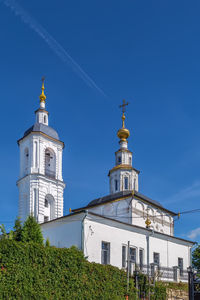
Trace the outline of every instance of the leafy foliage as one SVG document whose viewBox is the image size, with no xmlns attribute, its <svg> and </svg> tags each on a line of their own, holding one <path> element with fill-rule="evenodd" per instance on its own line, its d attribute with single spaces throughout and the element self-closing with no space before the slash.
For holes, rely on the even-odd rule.
<svg viewBox="0 0 200 300">
<path fill-rule="evenodd" d="M 1 234 L 2 234 L 1 238 L 3 239 L 7 239 L 8 237 L 8 235 L 5 228 L 4 224 L 1 224 L 0 226 Z"/>
<path fill-rule="evenodd" d="M 123 299 L 126 292 L 126 276 L 125 272 L 109 265 L 105 266 L 94 263 L 89 263 L 84 257 L 82 252 L 73 247 L 69 249 L 65 248 L 46 247 L 40 244 L 31 242 L 27 243 L 19 242 L 7 239 L 5 240 L 0 240 L 0 299 L 76 299 L 85 300 L 106 299 L 110 299 L 114 300 Z M 130 286 L 129 293 L 132 299 L 136 299 L 135 294 L 134 282 L 130 279 Z"/>
<path fill-rule="evenodd" d="M 33 242 L 41 244 L 43 244 L 43 238 L 40 226 L 36 221 L 34 217 L 33 216 L 29 216 L 26 220 L 23 226 L 23 228 L 21 234 L 21 240 L 24 242 Z M 20 232 L 19 223 L 18 225 L 19 233 L 20 235 Z"/>
<path fill-rule="evenodd" d="M 50 242 L 48 237 L 45 242 L 45 246 L 48 247 L 50 247 Z"/>
<path fill-rule="evenodd" d="M 192 259 L 193 257 L 193 265 L 199 272 L 200 268 L 200 245 L 198 245 L 193 252 Z"/>
<path fill-rule="evenodd" d="M 15 220 L 14 231 L 14 239 L 17 241 L 21 241 L 22 239 L 22 233 L 23 227 L 19 217 Z"/>
</svg>

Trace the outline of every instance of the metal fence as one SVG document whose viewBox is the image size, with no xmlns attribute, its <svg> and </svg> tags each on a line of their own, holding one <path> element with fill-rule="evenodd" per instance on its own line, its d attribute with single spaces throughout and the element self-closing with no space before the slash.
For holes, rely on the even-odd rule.
<svg viewBox="0 0 200 300">
<path fill-rule="evenodd" d="M 137 270 L 144 274 L 149 275 L 149 277 L 155 279 L 155 280 L 172 281 L 178 282 L 180 281 L 187 282 L 188 280 L 188 271 L 186 270 L 182 270 L 178 267 L 176 266 L 172 268 L 160 266 L 155 264 L 145 265 L 140 266 L 133 264 L 132 265 L 130 269 L 131 273 L 133 273 Z"/>
</svg>

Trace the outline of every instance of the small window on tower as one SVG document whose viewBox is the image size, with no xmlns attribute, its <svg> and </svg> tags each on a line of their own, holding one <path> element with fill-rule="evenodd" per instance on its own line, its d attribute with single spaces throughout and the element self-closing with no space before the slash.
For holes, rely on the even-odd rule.
<svg viewBox="0 0 200 300">
<path fill-rule="evenodd" d="M 28 170 L 29 158 L 29 152 L 28 148 L 26 148 L 24 153 L 25 155 L 25 172 L 26 174 Z"/>
<path fill-rule="evenodd" d="M 46 117 L 45 115 L 44 117 L 44 123 L 46 123 L 47 122 Z"/>
<path fill-rule="evenodd" d="M 132 160 L 130 156 L 129 158 L 129 165 L 133 164 L 132 163 Z"/>
<path fill-rule="evenodd" d="M 118 189 L 118 180 L 115 180 L 115 191 L 119 190 Z"/>
<path fill-rule="evenodd" d="M 121 156 L 119 156 L 118 159 L 118 164 L 121 164 Z"/>
<path fill-rule="evenodd" d="M 45 199 L 45 207 L 48 207 L 48 201 L 49 200 Z"/>
<path fill-rule="evenodd" d="M 124 177 L 124 186 L 125 190 L 128 190 L 128 177 Z"/>
</svg>

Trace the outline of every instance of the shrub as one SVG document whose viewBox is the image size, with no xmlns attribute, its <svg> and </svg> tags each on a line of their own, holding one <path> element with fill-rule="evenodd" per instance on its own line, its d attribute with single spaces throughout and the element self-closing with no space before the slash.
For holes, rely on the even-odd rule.
<svg viewBox="0 0 200 300">
<path fill-rule="evenodd" d="M 43 244 L 43 238 L 40 225 L 38 224 L 33 216 L 29 216 L 26 220 L 23 226 L 21 240 L 24 242 L 31 242 L 31 241 L 36 243 Z"/>
<path fill-rule="evenodd" d="M 126 273 L 118 268 L 108 265 L 106 266 L 94 263 L 90 263 L 84 258 L 83 253 L 74 247 L 68 249 L 64 248 L 46 247 L 40 244 L 32 242 L 25 243 L 7 239 L 0 241 L 0 299 L 50 299 L 54 300 L 61 299 L 76 299 L 81 300 L 110 299 L 114 300 L 123 299 L 126 292 Z M 135 290 L 133 280 L 130 280 L 130 293 L 131 299 L 135 299 Z"/>
</svg>

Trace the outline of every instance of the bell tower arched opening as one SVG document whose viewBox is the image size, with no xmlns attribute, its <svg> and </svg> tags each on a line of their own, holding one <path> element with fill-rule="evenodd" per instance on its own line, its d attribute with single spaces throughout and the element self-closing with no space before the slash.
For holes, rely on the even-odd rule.
<svg viewBox="0 0 200 300">
<path fill-rule="evenodd" d="M 47 194 L 45 197 L 44 206 L 44 222 L 50 221 L 51 220 L 55 218 L 55 201 L 54 197 L 50 194 Z"/>
<path fill-rule="evenodd" d="M 52 149 L 48 148 L 45 151 L 45 175 L 52 178 L 56 178 L 56 157 L 55 153 Z"/>
</svg>

